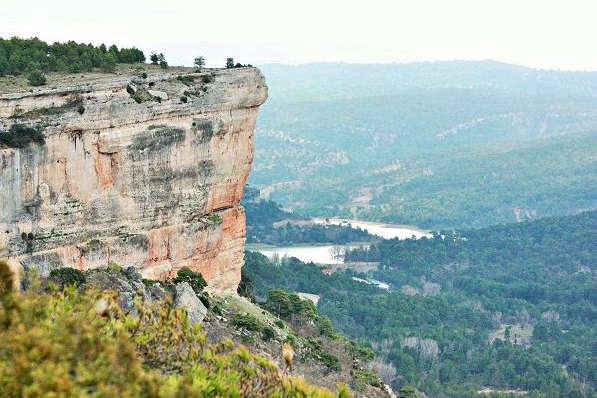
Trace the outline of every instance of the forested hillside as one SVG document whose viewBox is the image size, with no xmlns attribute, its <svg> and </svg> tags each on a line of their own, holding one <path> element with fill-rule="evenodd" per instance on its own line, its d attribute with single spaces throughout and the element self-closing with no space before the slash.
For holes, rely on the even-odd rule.
<svg viewBox="0 0 597 398">
<path fill-rule="evenodd" d="M 393 284 L 390 293 L 351 279 L 352 274 L 323 275 L 315 265 L 303 265 L 294 258 L 275 265 L 256 254 L 249 255 L 245 272 L 260 284 L 271 287 L 282 286 L 289 289 L 321 295 L 319 310 L 350 336 L 371 342 L 380 357 L 394 368 L 393 386 L 409 383 L 434 396 L 473 397 L 481 390 L 486 389 L 506 395 L 507 391 L 527 392 L 530 397 L 596 397 L 597 353 L 597 212 L 588 212 L 574 216 L 550 218 L 477 230 L 440 231 L 432 239 L 382 241 L 368 250 L 355 250 L 347 254 L 349 260 L 378 260 L 381 269 L 369 276 Z"/>
<path fill-rule="evenodd" d="M 115 44 L 108 47 L 104 44 L 97 46 L 70 41 L 65 43 L 56 42 L 49 44 L 37 38 L 25 39 L 14 37 L 10 39 L 4 39 L 0 37 L 0 77 L 7 75 L 17 76 L 26 73 L 30 73 L 34 71 L 43 72 L 61 72 L 76 73 L 101 68 L 105 71 L 112 72 L 118 62 L 123 63 L 144 63 L 146 58 L 143 52 L 135 47 L 119 49 Z"/>
<path fill-rule="evenodd" d="M 477 227 L 544 216 L 572 214 L 577 211 L 597 208 L 597 196 L 593 190 L 596 165 L 594 155 L 597 150 L 597 73 L 578 73 L 537 70 L 488 61 L 476 62 L 447 62 L 377 65 L 313 64 L 296 66 L 266 65 L 262 67 L 270 88 L 270 98 L 262 109 L 256 137 L 257 152 L 251 183 L 272 192 L 272 198 L 283 205 L 313 216 L 357 216 L 368 219 L 413 224 L 427 228 Z"/>
<path fill-rule="evenodd" d="M 361 228 L 352 228 L 347 226 L 327 224 L 328 225 L 317 224 L 308 218 L 299 214 L 283 210 L 275 201 L 259 199 L 259 190 L 246 186 L 242 203 L 246 211 L 247 243 L 259 243 L 275 245 L 284 245 L 302 243 L 324 243 L 343 244 L 355 242 L 363 242 L 377 239 Z"/>
</svg>

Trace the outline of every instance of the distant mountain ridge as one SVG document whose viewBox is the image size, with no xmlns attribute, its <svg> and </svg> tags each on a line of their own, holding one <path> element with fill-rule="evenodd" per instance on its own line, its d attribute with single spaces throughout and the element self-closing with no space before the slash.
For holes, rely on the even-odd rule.
<svg viewBox="0 0 597 398">
<path fill-rule="evenodd" d="M 443 61 L 377 64 L 323 63 L 312 63 L 296 65 L 268 64 L 260 66 L 272 88 L 270 98 L 294 102 L 304 100 L 324 100 L 367 96 L 368 91 L 386 95 L 397 93 L 409 88 L 489 88 L 517 92 L 530 92 L 558 90 L 564 93 L 591 95 L 597 95 L 597 72 L 584 72 L 538 69 L 490 60 L 480 61 Z M 306 89 L 313 89 L 311 96 L 307 96 Z M 324 97 L 315 99 L 315 95 Z"/>
<path fill-rule="evenodd" d="M 399 64 L 344 64 L 264 65 L 262 69 L 270 88 L 268 103 L 262 107 L 256 134 L 256 156 L 250 183 L 271 193 L 271 198 L 284 206 L 310 215 L 351 217 L 414 224 L 429 228 L 476 227 L 528 218 L 562 214 L 597 208 L 597 192 L 590 188 L 594 166 L 593 154 L 597 149 L 597 72 L 571 72 L 534 69 L 492 61 L 448 61 Z M 565 157 L 549 158 L 547 150 L 551 141 L 564 142 Z M 561 209 L 552 205 L 546 209 L 534 206 L 538 194 L 544 202 L 561 201 Z M 468 164 L 448 175 L 444 172 L 448 164 L 456 163 L 463 158 Z M 504 190 L 502 182 L 513 176 L 516 187 L 514 191 Z M 525 153 L 517 160 L 508 154 L 513 151 Z M 481 175 L 471 172 L 470 166 L 484 171 Z M 578 200 L 578 187 L 583 187 L 582 200 Z M 443 197 L 433 196 L 439 186 Z M 419 192 L 425 192 L 425 200 L 418 200 Z M 501 172 L 491 171 L 498 164 Z M 557 177 L 545 179 L 556 171 Z M 542 193 L 547 184 L 549 194 Z"/>
</svg>

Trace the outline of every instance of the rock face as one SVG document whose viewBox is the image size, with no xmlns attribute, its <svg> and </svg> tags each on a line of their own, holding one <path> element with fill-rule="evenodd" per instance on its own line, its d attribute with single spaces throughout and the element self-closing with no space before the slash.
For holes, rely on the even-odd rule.
<svg viewBox="0 0 597 398">
<path fill-rule="evenodd" d="M 22 149 L 10 148 L 0 149 L 0 247 L 13 263 L 35 268 L 43 275 L 57 267 L 70 267 L 82 270 L 103 267 L 111 263 L 133 266 L 146 278 L 168 278 L 185 266 L 202 273 L 212 291 L 232 291 L 238 285 L 244 254 L 245 214 L 239 203 L 254 155 L 254 129 L 259 107 L 267 98 L 267 88 L 260 72 L 254 68 L 212 70 L 199 74 L 155 73 L 147 77 L 121 76 L 94 80 L 84 84 L 0 96 L 0 131 L 8 131 L 14 123 L 42 128 L 45 144 L 32 144 Z M 150 91 L 166 93 L 166 97 L 150 95 Z"/>
<path fill-rule="evenodd" d="M 185 308 L 187 312 L 189 322 L 194 325 L 202 322 L 207 313 L 207 309 L 197 296 L 188 282 L 181 282 L 175 286 L 176 291 L 174 301 L 174 306 Z"/>
</svg>

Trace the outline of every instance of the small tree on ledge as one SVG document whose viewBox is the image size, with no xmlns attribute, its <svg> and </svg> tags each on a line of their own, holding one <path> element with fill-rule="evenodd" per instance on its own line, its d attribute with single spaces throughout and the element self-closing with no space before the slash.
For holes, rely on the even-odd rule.
<svg viewBox="0 0 597 398">
<path fill-rule="evenodd" d="M 162 69 L 167 69 L 168 67 L 168 62 L 167 62 L 163 53 L 160 53 L 158 56 L 158 60 L 159 64 Z"/>
<path fill-rule="evenodd" d="M 234 68 L 234 59 L 232 58 L 227 58 L 226 64 L 226 68 Z"/>
<path fill-rule="evenodd" d="M 199 56 L 194 59 L 194 65 L 197 66 L 198 69 L 202 69 L 205 65 L 205 60 L 203 56 Z"/>
</svg>

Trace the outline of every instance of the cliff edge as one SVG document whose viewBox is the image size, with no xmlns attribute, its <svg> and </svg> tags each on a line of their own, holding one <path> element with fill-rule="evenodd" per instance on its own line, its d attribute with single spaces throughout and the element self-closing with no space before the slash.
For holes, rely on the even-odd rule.
<svg viewBox="0 0 597 398">
<path fill-rule="evenodd" d="M 146 278 L 167 278 L 183 266 L 202 273 L 212 291 L 232 291 L 237 287 L 243 262 L 245 235 L 245 214 L 239 203 L 254 155 L 254 129 L 259 107 L 268 97 L 264 78 L 255 67 L 222 70 L 207 70 L 201 73 L 163 72 L 98 78 L 57 87 L 0 95 L 0 129 L 5 139 L 0 145 L 0 247 L 11 262 L 36 269 L 44 276 L 53 268 L 70 267 L 82 270 L 103 267 L 111 263 L 133 266 Z M 37 137 L 23 145 L 23 134 Z M 7 144 L 13 138 L 18 144 Z"/>
</svg>

